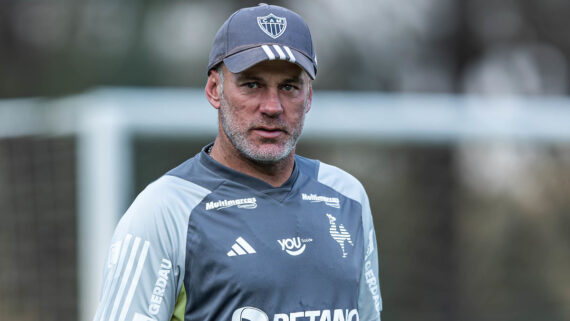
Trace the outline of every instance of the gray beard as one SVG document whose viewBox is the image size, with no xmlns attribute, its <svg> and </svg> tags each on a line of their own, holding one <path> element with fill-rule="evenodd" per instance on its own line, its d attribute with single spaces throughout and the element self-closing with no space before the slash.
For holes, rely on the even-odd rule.
<svg viewBox="0 0 570 321">
<path fill-rule="evenodd" d="M 289 138 L 282 147 L 280 152 L 276 152 L 257 150 L 254 144 L 250 143 L 244 133 L 240 133 L 232 118 L 228 103 L 222 95 L 221 100 L 221 106 L 220 110 L 222 127 L 226 135 L 232 144 L 242 156 L 254 162 L 262 164 L 274 164 L 279 162 L 289 156 L 294 149 L 298 141 L 304 125 L 304 114 L 300 126 L 294 130 Z"/>
</svg>

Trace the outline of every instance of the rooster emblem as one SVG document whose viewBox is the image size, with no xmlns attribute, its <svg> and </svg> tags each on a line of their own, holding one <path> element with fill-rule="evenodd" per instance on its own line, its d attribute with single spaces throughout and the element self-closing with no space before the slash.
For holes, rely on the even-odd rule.
<svg viewBox="0 0 570 321">
<path fill-rule="evenodd" d="M 327 217 L 329 218 L 330 228 L 330 234 L 333 239 L 338 243 L 341 248 L 342 252 L 342 257 L 346 259 L 347 253 L 345 249 L 345 241 L 347 241 L 350 245 L 354 246 L 350 235 L 343 225 L 340 223 L 337 229 L 336 218 L 331 215 L 327 213 Z"/>
</svg>

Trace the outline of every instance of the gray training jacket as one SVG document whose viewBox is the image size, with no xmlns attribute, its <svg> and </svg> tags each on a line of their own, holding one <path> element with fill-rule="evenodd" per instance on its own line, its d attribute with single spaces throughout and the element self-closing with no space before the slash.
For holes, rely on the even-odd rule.
<svg viewBox="0 0 570 321">
<path fill-rule="evenodd" d="M 149 185 L 136 199 L 122 218 L 114 233 L 104 271 L 104 282 L 95 321 L 162 321 L 171 320 L 202 321 L 373 321 L 380 320 L 382 305 L 379 285 L 376 240 L 368 198 L 361 184 L 352 176 L 337 168 L 318 161 L 296 156 L 293 174 L 283 186 L 275 188 L 260 180 L 233 170 L 218 163 L 205 152 L 207 145 L 201 152 Z"/>
</svg>

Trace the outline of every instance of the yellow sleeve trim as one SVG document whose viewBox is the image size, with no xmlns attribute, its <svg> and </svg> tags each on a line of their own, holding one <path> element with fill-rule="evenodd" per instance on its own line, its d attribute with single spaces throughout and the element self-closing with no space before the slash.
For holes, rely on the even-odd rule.
<svg viewBox="0 0 570 321">
<path fill-rule="evenodd" d="M 174 310 L 173 317 L 172 315 L 171 321 L 184 321 L 185 310 L 187 299 L 186 293 L 184 285 L 182 285 L 182 287 L 178 297 L 177 300 Z"/>
</svg>

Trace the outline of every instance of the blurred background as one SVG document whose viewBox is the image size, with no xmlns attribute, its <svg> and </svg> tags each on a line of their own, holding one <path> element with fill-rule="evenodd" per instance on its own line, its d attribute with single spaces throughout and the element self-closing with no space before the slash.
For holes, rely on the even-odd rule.
<svg viewBox="0 0 570 321">
<path fill-rule="evenodd" d="M 270 1 L 301 13 L 311 28 L 320 66 L 313 90 L 346 98 L 340 117 L 354 113 L 350 101 L 361 105 L 371 101 L 396 108 L 402 100 L 414 102 L 412 112 L 399 117 L 396 135 L 368 134 L 366 127 L 344 140 L 316 132 L 302 139 L 297 152 L 343 168 L 361 180 L 370 195 L 380 252 L 380 277 L 384 305 L 383 320 L 518 320 L 570 320 L 570 134 L 564 128 L 541 135 L 551 127 L 549 120 L 569 120 L 570 2 L 565 0 L 332 0 L 322 1 Z M 225 19 L 236 9 L 258 3 L 253 1 L 2 1 L 0 13 L 0 320 L 89 320 L 93 304 L 91 280 L 97 283 L 101 275 L 89 275 L 85 259 L 93 242 L 106 249 L 108 233 L 90 238 L 88 225 L 100 215 L 117 219 L 144 186 L 195 153 L 214 138 L 215 127 L 175 130 L 163 135 L 152 127 L 122 128 L 128 135 L 115 135 L 96 125 L 114 118 L 107 115 L 152 103 L 151 119 L 165 117 L 172 102 L 196 115 L 209 108 L 201 92 L 206 80 L 205 68 L 213 36 Z M 440 136 L 413 130 L 419 113 L 427 124 L 440 108 L 452 116 L 465 106 L 460 103 L 464 97 L 483 97 L 473 113 L 498 113 L 511 122 L 493 124 L 506 135 L 457 136 L 458 130 Z M 115 207 L 88 209 L 91 185 L 98 175 L 102 185 L 120 194 L 108 202 Z M 522 110 L 533 111 L 522 136 L 510 129 Z M 310 111 L 317 114 L 327 107 L 325 98 Z M 471 131 L 486 133 L 485 121 Z M 96 161 L 86 150 L 95 143 Z M 114 149 L 114 159 L 108 160 L 107 148 Z M 372 103 L 369 111 L 385 109 Z M 121 173 L 121 181 L 108 173 Z"/>
</svg>

